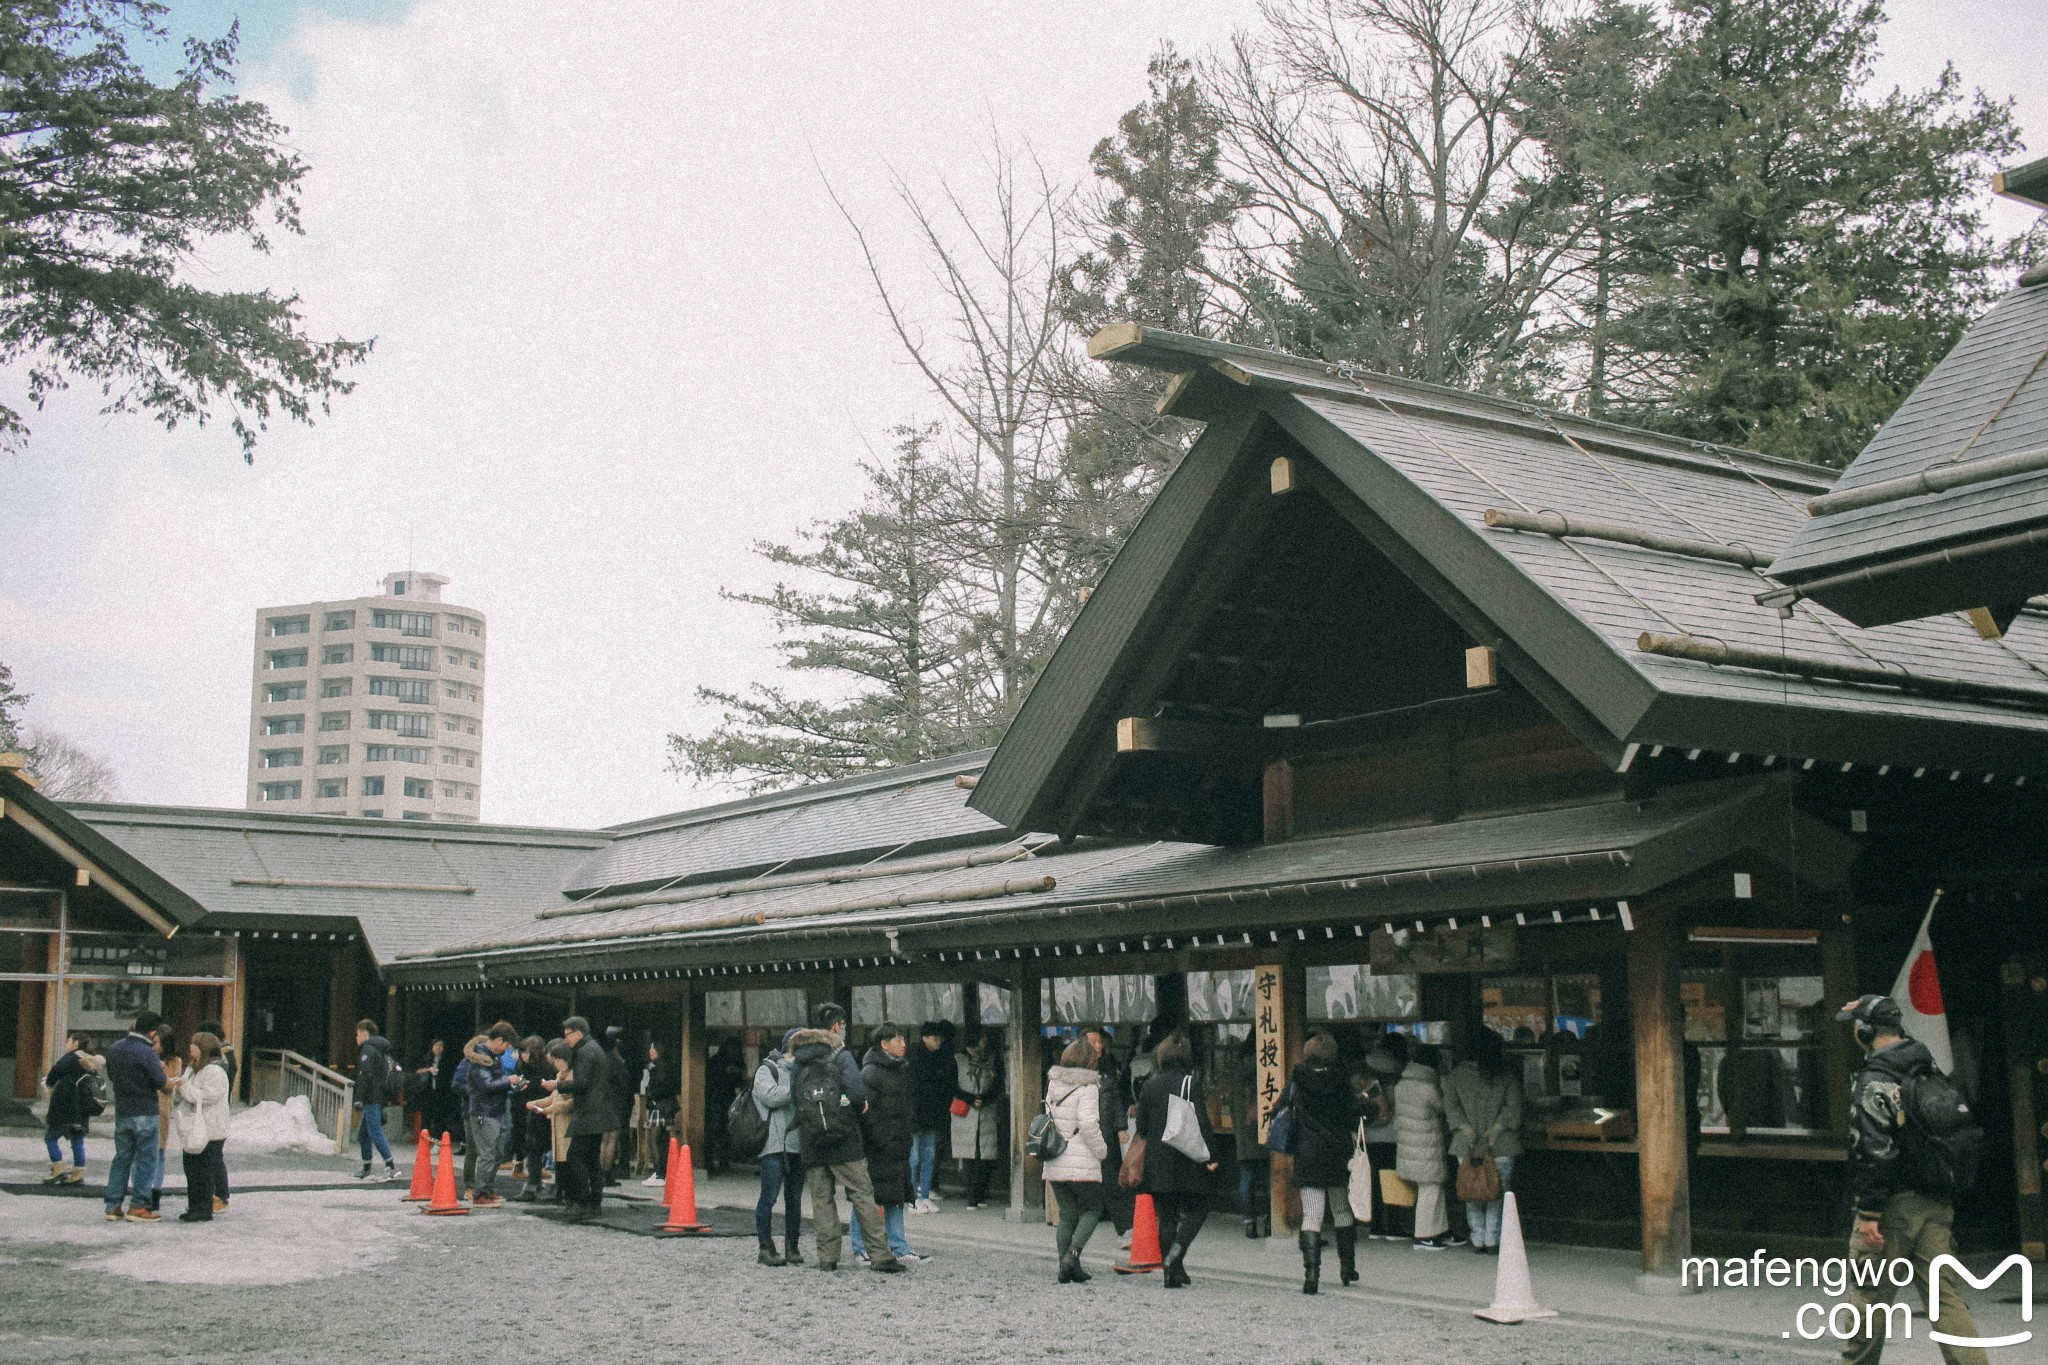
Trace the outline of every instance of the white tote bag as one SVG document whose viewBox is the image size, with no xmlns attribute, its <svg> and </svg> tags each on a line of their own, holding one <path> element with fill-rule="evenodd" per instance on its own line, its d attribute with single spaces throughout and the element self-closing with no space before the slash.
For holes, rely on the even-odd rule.
<svg viewBox="0 0 2048 1365">
<path fill-rule="evenodd" d="M 1355 1149 L 1348 1163 L 1347 1195 L 1353 1217 L 1358 1223 L 1371 1223 L 1373 1218 L 1374 1177 L 1365 1137 L 1366 1126 L 1362 1120 L 1355 1133 Z"/>
<path fill-rule="evenodd" d="M 203 1102 L 195 1087 L 193 1104 L 189 1111 L 181 1114 L 178 1126 L 183 1151 L 189 1154 L 197 1154 L 204 1151 L 209 1142 Z"/>
<path fill-rule="evenodd" d="M 1192 1075 L 1184 1078 L 1180 1091 L 1167 1097 L 1165 1118 L 1161 1141 L 1195 1162 L 1205 1164 L 1210 1160 L 1210 1153 L 1202 1133 L 1198 1115 L 1191 1099 Z"/>
</svg>

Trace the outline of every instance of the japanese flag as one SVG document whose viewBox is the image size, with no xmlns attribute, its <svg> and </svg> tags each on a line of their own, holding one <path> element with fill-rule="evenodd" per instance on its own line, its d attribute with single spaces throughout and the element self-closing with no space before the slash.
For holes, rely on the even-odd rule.
<svg viewBox="0 0 2048 1365">
<path fill-rule="evenodd" d="M 1901 1009 L 1907 1034 L 1927 1046 L 1941 1072 L 1952 1075 L 1954 1063 L 1941 989 L 1930 937 L 1931 920 L 1942 893 L 1937 890 L 1891 992 L 1892 997 Z"/>
</svg>

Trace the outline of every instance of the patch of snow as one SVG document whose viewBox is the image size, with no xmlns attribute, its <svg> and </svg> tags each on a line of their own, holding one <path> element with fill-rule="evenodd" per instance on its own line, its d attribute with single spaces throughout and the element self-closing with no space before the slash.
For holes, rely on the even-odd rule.
<svg viewBox="0 0 2048 1365">
<path fill-rule="evenodd" d="M 331 1155 L 335 1149 L 334 1139 L 320 1132 L 306 1096 L 290 1096 L 283 1103 L 264 1101 L 231 1116 L 225 1152 L 229 1155 L 255 1155 L 286 1151 L 302 1151 Z"/>
</svg>

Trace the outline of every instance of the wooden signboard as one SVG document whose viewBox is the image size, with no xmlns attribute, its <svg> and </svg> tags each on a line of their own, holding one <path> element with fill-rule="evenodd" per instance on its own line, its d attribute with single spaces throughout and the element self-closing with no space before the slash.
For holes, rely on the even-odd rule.
<svg viewBox="0 0 2048 1365">
<path fill-rule="evenodd" d="M 1469 926 L 1454 929 L 1437 925 L 1423 930 L 1409 928 L 1369 935 L 1371 968 L 1378 975 L 1512 970 L 1517 964 L 1516 926 L 1498 925 L 1489 927 Z"/>
<path fill-rule="evenodd" d="M 1256 1079 L 1258 1098 L 1257 1139 L 1263 1145 L 1287 1082 L 1286 1069 L 1284 975 L 1280 964 L 1261 964 L 1255 968 L 1253 988 Z"/>
</svg>

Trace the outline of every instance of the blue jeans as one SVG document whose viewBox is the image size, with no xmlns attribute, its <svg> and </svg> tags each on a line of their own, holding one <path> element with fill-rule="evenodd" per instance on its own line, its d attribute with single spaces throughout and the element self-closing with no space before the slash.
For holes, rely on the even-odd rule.
<svg viewBox="0 0 2048 1365">
<path fill-rule="evenodd" d="M 361 1161 L 367 1166 L 371 1161 L 373 1141 L 375 1149 L 387 1163 L 392 1161 L 392 1152 L 384 1132 L 383 1115 L 384 1106 L 380 1103 L 365 1103 L 362 1107 L 361 1127 L 359 1136 Z"/>
<path fill-rule="evenodd" d="M 922 1201 L 930 1198 L 935 1170 L 938 1130 L 920 1130 L 913 1135 L 910 1157 L 911 1184 L 917 1200 Z"/>
<path fill-rule="evenodd" d="M 1504 1199 L 1485 1203 L 1465 1202 L 1472 1245 L 1483 1247 L 1496 1247 L 1500 1244 Z M 1495 1156 L 1494 1161 L 1499 1173 L 1503 1192 L 1511 1188 L 1511 1178 L 1516 1158 L 1509 1156 Z"/>
<path fill-rule="evenodd" d="M 801 1211 L 804 1183 L 804 1170 L 800 1157 L 783 1153 L 763 1154 L 760 1162 L 761 1182 L 755 1213 L 758 1241 L 773 1241 L 774 1208 L 779 1198 L 786 1198 L 785 1217 L 786 1241 L 793 1246 L 800 1237 Z"/>
<path fill-rule="evenodd" d="M 45 1128 L 44 1138 L 49 1159 L 54 1164 L 62 1161 L 62 1139 L 66 1136 L 62 1129 Z M 83 1132 L 74 1132 L 68 1135 L 73 1158 L 72 1165 L 81 1170 L 85 1167 L 85 1140 Z"/>
<path fill-rule="evenodd" d="M 912 1255 L 905 1233 L 905 1207 L 901 1204 L 881 1206 L 887 1242 L 892 1253 L 900 1259 Z M 860 1228 L 859 1219 L 852 1221 L 851 1234 L 852 1249 L 856 1256 L 866 1255 L 864 1241 Z"/>
<path fill-rule="evenodd" d="M 114 1127 L 115 1150 L 105 1191 L 105 1204 L 108 1211 L 116 1211 L 131 1194 L 131 1175 L 134 1208 L 147 1205 L 152 1188 L 152 1177 L 160 1161 L 159 1126 L 158 1115 L 150 1114 L 116 1119 Z"/>
</svg>

